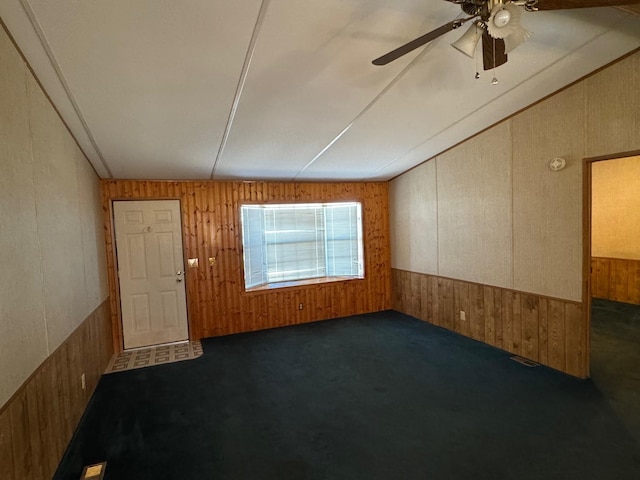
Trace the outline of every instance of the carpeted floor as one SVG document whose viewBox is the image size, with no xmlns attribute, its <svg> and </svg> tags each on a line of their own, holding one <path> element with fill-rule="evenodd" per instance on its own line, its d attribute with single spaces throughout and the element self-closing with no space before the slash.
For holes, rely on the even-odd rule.
<svg viewBox="0 0 640 480">
<path fill-rule="evenodd" d="M 204 355 L 194 361 L 104 375 L 54 479 L 78 479 L 83 465 L 107 460 L 106 480 L 287 479 L 381 479 L 424 480 L 640 479 L 640 451 L 632 435 L 592 381 L 580 381 L 543 367 L 529 368 L 511 360 L 506 353 L 395 312 L 385 312 L 203 341 Z"/>
<path fill-rule="evenodd" d="M 601 390 L 613 409 L 623 420 L 640 445 L 640 306 L 598 299 L 592 299 L 591 374 L 594 384 Z"/>
</svg>

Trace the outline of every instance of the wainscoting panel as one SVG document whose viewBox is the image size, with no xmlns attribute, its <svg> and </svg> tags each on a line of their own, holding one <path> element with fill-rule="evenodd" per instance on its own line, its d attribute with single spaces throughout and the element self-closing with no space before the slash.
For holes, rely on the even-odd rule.
<svg viewBox="0 0 640 480">
<path fill-rule="evenodd" d="M 295 324 L 390 309 L 390 258 L 389 241 L 388 186 L 386 182 L 360 183 L 216 182 L 186 182 L 103 180 L 102 184 L 107 250 L 107 258 L 116 351 L 122 348 L 121 329 L 118 313 L 118 292 L 112 232 L 111 200 L 180 198 L 182 211 L 185 258 L 198 258 L 199 267 L 186 270 L 187 299 L 191 340 Z M 330 202 L 331 201 L 362 201 L 365 253 L 365 279 L 250 292 L 245 292 L 239 208 L 242 203 Z M 297 309 L 302 302 L 303 310 Z"/>
<path fill-rule="evenodd" d="M 618 259 L 613 258 L 593 257 L 591 260 L 591 292 L 593 297 L 627 303 L 632 304 L 640 305 L 640 260 Z"/>
<path fill-rule="evenodd" d="M 22 386 L 0 411 L 0 479 L 5 480 L 46 480 L 51 479 L 93 392 L 113 353 L 110 319 L 110 301 L 105 300 L 36 371 Z M 82 389 L 81 376 L 84 371 L 86 380 L 86 390 Z"/>
<path fill-rule="evenodd" d="M 557 299 L 495 287 L 396 269 L 392 269 L 392 308 L 428 322 L 578 377 L 589 376 L 586 355 L 587 333 L 583 323 L 581 303 Z M 461 319 L 460 311 L 464 311 L 465 319 Z"/>
</svg>

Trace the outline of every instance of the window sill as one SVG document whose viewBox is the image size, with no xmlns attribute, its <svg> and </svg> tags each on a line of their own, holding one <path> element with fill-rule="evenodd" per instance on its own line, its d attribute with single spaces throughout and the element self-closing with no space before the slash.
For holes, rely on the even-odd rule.
<svg viewBox="0 0 640 480">
<path fill-rule="evenodd" d="M 364 277 L 336 276 L 332 277 L 324 277 L 293 281 L 277 282 L 250 288 L 245 290 L 246 293 L 261 292 L 286 288 L 299 287 L 323 284 L 356 280 L 363 280 Z"/>
</svg>

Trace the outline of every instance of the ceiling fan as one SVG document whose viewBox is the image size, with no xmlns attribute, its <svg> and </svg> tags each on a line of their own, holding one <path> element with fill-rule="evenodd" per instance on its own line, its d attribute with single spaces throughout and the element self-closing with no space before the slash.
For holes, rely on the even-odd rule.
<svg viewBox="0 0 640 480">
<path fill-rule="evenodd" d="M 372 61 L 373 65 L 385 65 L 451 31 L 460 27 L 469 21 L 473 21 L 472 25 L 458 41 L 454 42 L 452 46 L 473 59 L 478 42 L 482 39 L 483 61 L 484 70 L 493 69 L 507 62 L 507 54 L 526 40 L 531 34 L 519 23 L 522 9 L 529 12 L 541 10 L 555 10 L 577 8 L 615 6 L 640 4 L 640 0 L 478 0 L 444 0 L 460 5 L 462 10 L 468 17 L 454 20 L 391 51 Z"/>
</svg>

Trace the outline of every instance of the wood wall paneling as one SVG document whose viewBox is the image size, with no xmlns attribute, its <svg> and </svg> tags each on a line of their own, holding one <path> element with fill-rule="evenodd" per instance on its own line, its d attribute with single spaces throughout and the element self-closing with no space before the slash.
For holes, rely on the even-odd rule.
<svg viewBox="0 0 640 480">
<path fill-rule="evenodd" d="M 356 183 L 222 182 L 189 182 L 102 180 L 102 189 L 109 282 L 115 349 L 122 349 L 121 325 L 118 314 L 119 304 L 113 240 L 111 204 L 113 200 L 176 198 L 181 200 L 185 258 L 199 258 L 199 268 L 187 269 L 186 280 L 190 333 L 191 339 L 252 331 L 388 309 L 391 305 L 388 200 L 388 184 L 384 182 Z M 263 291 L 245 292 L 244 286 L 239 208 L 242 203 L 326 202 L 325 201 L 362 201 L 365 256 L 365 279 Z M 209 258 L 215 258 L 215 266 L 209 266 Z M 298 303 L 303 303 L 303 310 L 298 310 Z"/>
<path fill-rule="evenodd" d="M 566 362 L 565 347 L 564 340 L 565 336 L 564 313 L 563 302 L 556 300 L 549 300 L 548 304 L 549 308 L 548 312 L 549 316 L 549 350 L 548 354 L 549 366 L 564 371 Z"/>
<path fill-rule="evenodd" d="M 13 450 L 13 439 L 10 418 L 10 413 L 8 409 L 0 411 L 0 478 L 7 480 L 16 480 Z"/>
<path fill-rule="evenodd" d="M 540 358 L 539 351 L 539 306 L 540 300 L 537 295 L 523 294 L 521 303 L 522 311 L 522 355 L 527 358 Z"/>
<path fill-rule="evenodd" d="M 640 260 L 635 260 L 595 257 L 591 258 L 591 295 L 596 298 L 604 299 L 633 304 L 640 305 Z"/>
<path fill-rule="evenodd" d="M 82 323 L 55 352 L 50 355 L 45 361 L 0 410 L 0 479 L 5 480 L 20 480 L 25 479 L 46 480 L 52 477 L 92 394 L 113 353 L 110 323 L 110 305 L 108 299 Z M 81 389 L 81 376 L 84 371 L 86 378 L 86 390 Z"/>
<path fill-rule="evenodd" d="M 582 305 L 570 302 L 565 302 L 564 307 L 565 329 L 565 371 L 574 376 L 587 376 L 588 372 L 585 369 L 588 346 L 588 337 L 584 321 L 582 315 Z"/>
<path fill-rule="evenodd" d="M 482 286 L 483 300 L 483 314 L 477 322 L 482 324 L 482 319 L 484 319 L 484 341 L 489 344 L 496 345 L 496 311 L 499 311 L 500 307 L 495 304 L 494 288 L 488 286 Z"/>
<path fill-rule="evenodd" d="M 471 338 L 484 342 L 485 338 L 485 326 L 483 321 L 484 315 L 484 290 L 482 285 L 473 283 L 469 285 L 469 313 L 470 317 L 469 322 L 470 334 Z"/>
<path fill-rule="evenodd" d="M 538 354 L 540 363 L 547 365 L 549 364 L 548 347 L 548 298 L 540 298 L 538 305 Z"/>
<path fill-rule="evenodd" d="M 393 308 L 407 314 L 488 344 L 572 375 L 583 378 L 587 376 L 586 354 L 587 336 L 583 324 L 581 303 L 558 299 L 496 287 L 401 270 L 392 268 Z M 416 292 L 414 285 L 423 285 L 419 290 L 420 295 L 405 293 Z M 466 320 L 460 320 L 460 311 L 464 311 Z"/>
</svg>

